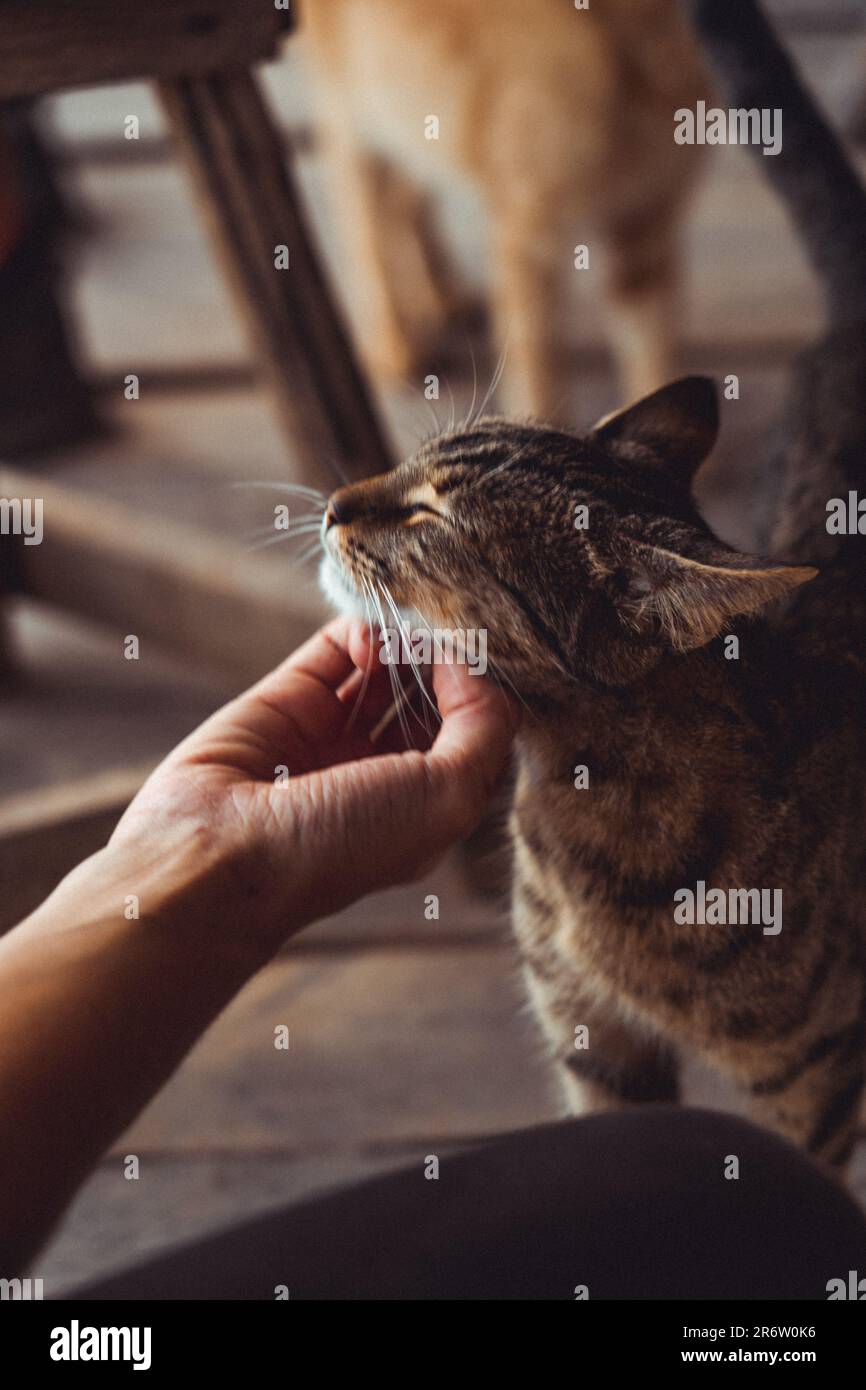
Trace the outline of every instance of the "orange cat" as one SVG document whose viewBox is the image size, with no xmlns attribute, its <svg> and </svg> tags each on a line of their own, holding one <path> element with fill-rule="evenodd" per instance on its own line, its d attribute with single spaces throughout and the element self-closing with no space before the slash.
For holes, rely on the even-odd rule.
<svg viewBox="0 0 866 1390">
<path fill-rule="evenodd" d="M 578 9 L 567 0 L 499 0 L 493 5 L 472 0 L 305 0 L 302 23 L 317 72 L 323 128 L 334 157 L 353 264 L 352 305 L 367 362 L 378 377 L 405 377 L 430 362 L 424 356 L 462 302 L 431 216 L 431 194 L 467 176 L 483 194 L 491 218 L 492 292 L 500 340 L 507 343 L 504 392 L 509 410 L 553 417 L 570 393 L 567 368 L 555 331 L 556 314 L 576 275 L 575 246 L 588 245 L 590 277 L 602 263 L 611 341 L 625 397 L 636 397 L 670 377 L 675 339 L 676 236 L 686 194 L 695 179 L 701 151 L 674 143 L 674 111 L 708 95 L 709 81 L 676 0 L 594 0 L 589 9 Z"/>
</svg>

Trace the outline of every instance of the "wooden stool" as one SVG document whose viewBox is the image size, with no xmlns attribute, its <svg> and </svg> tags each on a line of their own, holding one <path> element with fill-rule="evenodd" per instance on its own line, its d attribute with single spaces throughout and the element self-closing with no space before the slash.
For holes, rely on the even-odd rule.
<svg viewBox="0 0 866 1390">
<path fill-rule="evenodd" d="M 0 7 L 0 101 L 30 98 L 72 86 L 141 78 L 155 81 L 174 137 L 185 158 L 227 276 L 246 319 L 304 481 L 329 490 L 335 481 L 327 462 L 337 460 L 349 479 L 387 470 L 391 460 L 370 395 L 320 267 L 281 145 L 250 67 L 275 55 L 281 33 L 292 25 L 288 12 L 267 0 L 29 0 L 2 0 Z M 288 247 L 289 269 L 275 268 L 276 247 Z"/>
<path fill-rule="evenodd" d="M 368 390 L 322 273 L 288 168 L 284 144 L 273 127 L 251 70 L 256 62 L 273 57 L 289 17 L 270 0 L 0 0 L 0 102 L 32 98 L 72 86 L 144 78 L 155 82 L 228 276 L 249 326 L 302 480 L 329 491 L 334 486 L 333 463 L 350 479 L 388 469 L 391 460 Z M 100 623 L 121 648 L 124 633 L 135 633 L 150 646 L 174 647 L 192 667 L 223 672 L 237 688 L 265 672 L 307 636 L 322 614 L 277 565 L 169 516 L 154 517 L 113 500 L 44 476 L 3 467 L 0 496 L 45 500 L 44 542 L 28 547 L 19 535 L 0 535 L 0 688 L 15 675 L 3 653 L 2 592 L 26 595 Z M 29 911 L 78 860 L 100 846 L 146 772 L 133 764 L 0 802 L 0 877 L 7 889 L 0 911 L 0 931 Z M 275 251 L 288 247 L 289 269 L 277 269 Z"/>
</svg>

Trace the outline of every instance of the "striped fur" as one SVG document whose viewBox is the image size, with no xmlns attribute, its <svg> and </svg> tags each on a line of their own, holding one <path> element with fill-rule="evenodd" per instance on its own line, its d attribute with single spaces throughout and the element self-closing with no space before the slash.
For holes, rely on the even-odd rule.
<svg viewBox="0 0 866 1390">
<path fill-rule="evenodd" d="M 520 734 L 513 810 L 514 920 L 531 995 L 575 1109 L 674 1097 L 677 1053 L 691 1048 L 741 1084 L 761 1119 L 825 1160 L 842 1161 L 850 1147 L 862 1073 L 864 1012 L 862 790 L 862 673 L 843 651 L 844 609 L 828 614 L 824 589 L 837 579 L 735 553 L 712 536 L 690 499 L 690 478 L 716 437 L 715 396 L 704 380 L 686 379 L 649 398 L 583 438 L 495 419 L 430 442 L 392 474 L 338 491 L 340 564 L 350 583 L 385 581 L 398 604 L 419 610 L 430 623 L 486 628 L 493 675 L 514 685 L 529 710 Z M 765 936 L 760 925 L 677 925 L 673 894 L 700 881 L 717 888 L 782 889 L 783 927 Z M 822 625 L 822 651 L 816 658 L 805 618 L 810 595 Z M 433 498 L 433 514 L 409 520 L 413 498 Z M 795 621 L 777 601 L 791 593 L 804 595 Z M 590 524 L 575 530 L 574 505 L 586 505 Z M 589 768 L 589 789 L 575 787 L 575 767 Z M 729 634 L 739 637 L 739 660 L 724 655 Z M 588 1028 L 588 1047 L 574 1046 L 579 1028 Z"/>
<path fill-rule="evenodd" d="M 692 1050 L 740 1085 L 759 1119 L 829 1166 L 843 1166 L 854 1140 L 866 1055 L 866 847 L 864 836 L 866 536 L 830 536 L 825 526 L 827 500 L 866 488 L 866 317 L 851 308 L 866 303 L 866 268 L 852 258 L 850 296 L 840 292 L 841 265 L 825 244 L 827 230 L 853 213 L 866 226 L 866 200 L 848 171 L 835 183 L 823 177 L 816 266 L 830 278 L 828 334 L 799 362 L 775 444 L 785 467 L 767 557 L 738 555 L 711 534 L 691 500 L 692 475 L 713 445 L 716 426 L 714 391 L 698 378 L 674 383 L 582 437 L 493 418 L 430 442 L 392 474 L 340 491 L 339 566 L 348 583 L 386 581 L 397 602 L 440 624 L 486 628 L 493 673 L 516 688 L 528 709 L 520 734 L 511 825 L 514 848 L 513 917 L 531 997 L 575 1109 L 673 1098 L 677 1055 Z M 801 222 L 810 216 L 808 150 L 825 148 L 828 134 L 800 86 L 751 0 L 694 0 L 692 7 L 713 46 L 733 104 L 791 106 L 797 124 L 793 150 L 766 161 Z M 766 935 L 759 924 L 680 923 L 673 895 L 700 882 L 717 889 L 782 890 L 782 930 Z M 410 526 L 407 509 L 422 487 L 435 498 L 432 514 Z M 589 769 L 589 787 L 574 785 L 578 766 Z M 577 507 L 586 507 L 588 525 L 575 527 Z"/>
</svg>

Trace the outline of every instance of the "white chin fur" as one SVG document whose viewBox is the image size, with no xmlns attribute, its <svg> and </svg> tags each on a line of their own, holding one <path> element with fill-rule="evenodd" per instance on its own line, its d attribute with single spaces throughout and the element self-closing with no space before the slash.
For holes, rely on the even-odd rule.
<svg viewBox="0 0 866 1390">
<path fill-rule="evenodd" d="M 336 561 L 327 552 L 321 563 L 318 576 L 320 589 L 326 598 L 340 614 L 350 617 L 359 617 L 368 623 L 376 623 L 375 608 L 372 613 L 362 597 L 353 589 Z M 411 629 L 427 627 L 427 621 L 422 619 L 414 607 L 405 607 L 401 605 L 397 610 L 402 622 L 409 624 Z M 390 623 L 391 613 L 390 607 L 385 605 L 383 600 L 383 609 L 388 622 Z"/>
<path fill-rule="evenodd" d="M 367 609 L 363 599 L 349 584 L 330 555 L 325 554 L 319 570 L 319 582 L 320 588 L 325 597 L 336 609 L 338 613 L 351 617 L 359 617 L 363 619 L 367 618 Z"/>
</svg>

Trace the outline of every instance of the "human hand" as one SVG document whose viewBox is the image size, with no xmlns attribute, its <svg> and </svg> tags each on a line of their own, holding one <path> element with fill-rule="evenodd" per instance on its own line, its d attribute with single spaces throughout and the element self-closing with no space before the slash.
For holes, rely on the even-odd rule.
<svg viewBox="0 0 866 1390">
<path fill-rule="evenodd" d="M 477 823 L 502 770 L 518 721 L 512 702 L 485 679 L 456 666 L 434 665 L 433 685 L 443 722 L 435 738 L 407 751 L 398 723 L 393 723 L 374 744 L 370 738 L 393 702 L 388 672 L 380 665 L 375 634 L 358 622 L 340 618 L 319 631 L 273 673 L 210 718 L 167 757 L 136 796 L 117 827 L 109 849 L 147 845 L 165 863 L 183 866 L 191 859 L 215 869 L 220 892 L 205 894 L 210 913 L 218 902 L 224 930 L 249 935 L 251 948 L 270 954 L 291 931 L 335 911 L 368 892 L 416 877 Z"/>
<path fill-rule="evenodd" d="M 416 875 L 477 820 L 504 764 L 516 725 L 514 710 L 497 688 L 459 668 L 434 667 L 433 682 L 443 722 L 436 738 L 424 748 L 404 752 L 396 725 L 372 741 L 391 703 L 390 686 L 369 630 L 341 619 L 322 630 L 272 674 L 211 717 L 163 761 L 131 803 L 107 846 L 77 866 L 27 920 L 0 940 L 0 1107 L 17 1142 L 0 1146 L 0 1267 L 14 1271 L 24 1267 L 102 1151 L 131 1123 L 222 1009 L 291 932 L 375 889 Z M 371 678 L 357 701 L 369 659 Z"/>
</svg>

